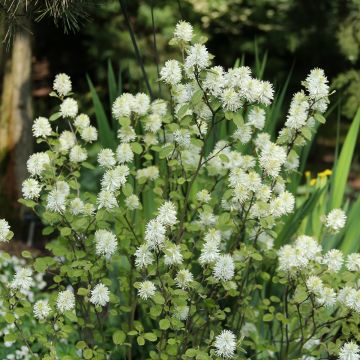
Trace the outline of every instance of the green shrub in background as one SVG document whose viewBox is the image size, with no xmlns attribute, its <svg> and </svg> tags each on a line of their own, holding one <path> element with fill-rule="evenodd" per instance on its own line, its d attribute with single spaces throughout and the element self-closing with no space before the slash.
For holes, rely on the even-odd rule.
<svg viewBox="0 0 360 360">
<path fill-rule="evenodd" d="M 303 90 L 294 94 L 283 128 L 276 134 L 274 125 L 267 123 L 273 111 L 274 90 L 270 82 L 253 77 L 248 67 L 240 66 L 225 70 L 219 66 L 212 66 L 213 57 L 188 23 L 179 22 L 170 44 L 179 48 L 183 61 L 167 60 L 160 72 L 161 81 L 168 87 L 169 100 L 151 99 L 144 93 L 124 93 L 113 100 L 112 113 L 118 129 L 115 141 L 94 89 L 92 93 L 97 115 L 98 129 L 91 125 L 88 115 L 79 112 L 78 102 L 73 98 L 71 79 L 64 73 L 55 77 L 53 96 L 61 100 L 59 111 L 48 118 L 38 117 L 32 128 L 37 141 L 47 146 L 47 150 L 32 155 L 26 164 L 31 177 L 23 183 L 23 197 L 20 201 L 38 214 L 45 226 L 43 233 L 54 237 L 46 246 L 49 256 L 35 257 L 29 252 L 22 253 L 30 262 L 3 285 L 1 293 L 6 321 L 18 328 L 5 336 L 5 341 L 25 344 L 32 358 L 55 359 L 133 359 L 267 359 L 272 357 L 282 359 L 337 357 L 342 360 L 359 358 L 359 290 L 360 254 L 328 248 L 330 243 L 346 244 L 346 229 L 353 234 L 359 207 L 355 202 L 348 217 L 342 209 L 346 177 L 359 125 L 360 114 L 356 117 L 330 179 L 327 172 L 303 187 L 299 187 L 298 169 L 306 166 L 306 149 L 329 106 L 329 85 L 322 69 L 313 69 L 303 83 Z M 22 293 L 33 286 L 33 273 L 47 273 L 50 278 L 48 289 L 37 296 L 33 307 Z M 99 191 L 84 191 L 81 177 L 90 171 L 96 173 L 101 169 Z M 0 220 L 0 242 L 9 241 L 12 235 L 6 220 Z M 104 147 L 93 154 L 99 141 Z M 38 323 L 35 330 L 31 326 L 35 318 Z"/>
</svg>

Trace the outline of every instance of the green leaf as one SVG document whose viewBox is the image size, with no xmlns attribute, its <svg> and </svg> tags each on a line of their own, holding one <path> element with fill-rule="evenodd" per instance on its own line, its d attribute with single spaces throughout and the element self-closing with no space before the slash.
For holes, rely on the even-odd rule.
<svg viewBox="0 0 360 360">
<path fill-rule="evenodd" d="M 161 330 L 167 330 L 170 326 L 170 321 L 167 319 L 161 319 L 159 323 L 159 326 Z"/>
<path fill-rule="evenodd" d="M 16 336 L 15 334 L 6 334 L 4 337 L 4 341 L 7 342 L 15 342 L 17 337 Z"/>
<path fill-rule="evenodd" d="M 359 108 L 348 132 L 340 154 L 339 158 L 334 167 L 332 179 L 331 190 L 331 199 L 329 209 L 339 208 L 342 204 L 347 182 L 358 136 L 359 132 L 360 122 L 360 108 Z"/>
<path fill-rule="evenodd" d="M 268 322 L 272 321 L 274 317 L 273 314 L 269 313 L 267 315 L 266 313 L 263 317 L 263 321 Z"/>
<path fill-rule="evenodd" d="M 153 342 L 157 340 L 157 338 L 156 334 L 152 333 L 146 333 L 143 335 L 146 340 L 151 341 Z"/>
<path fill-rule="evenodd" d="M 137 342 L 139 346 L 143 346 L 145 344 L 145 340 L 144 337 L 140 336 L 137 337 Z"/>
<path fill-rule="evenodd" d="M 22 257 L 31 259 L 32 257 L 32 256 L 31 252 L 30 252 L 26 250 L 24 250 L 24 252 L 23 250 L 21 254 L 22 256 Z"/>
<path fill-rule="evenodd" d="M 314 117 L 319 123 L 324 124 L 326 123 L 326 120 L 324 116 L 320 113 L 316 112 L 314 115 Z"/>
<path fill-rule="evenodd" d="M 5 321 L 9 324 L 11 324 L 15 322 L 15 318 L 13 314 L 9 313 L 6 313 L 4 317 Z"/>
<path fill-rule="evenodd" d="M 126 334 L 122 331 L 120 330 L 116 330 L 113 334 L 112 338 L 115 345 L 122 345 L 124 342 L 126 338 Z"/>
<path fill-rule="evenodd" d="M 92 98 L 94 106 L 95 112 L 99 133 L 99 137 L 101 144 L 104 148 L 110 148 L 114 150 L 116 147 L 115 133 L 111 129 L 104 109 L 96 90 L 93 85 L 88 75 L 87 80 Z"/>
<path fill-rule="evenodd" d="M 359 251 L 360 245 L 360 234 L 359 230 L 360 208 L 360 196 L 353 205 L 348 214 L 348 217 L 344 231 L 344 237 L 340 245 L 340 249 L 346 254 Z"/>
<path fill-rule="evenodd" d="M 50 122 L 51 120 L 51 122 L 56 120 L 60 118 L 61 117 L 61 113 L 59 112 L 55 112 L 57 113 L 52 114 L 49 119 Z"/>
<path fill-rule="evenodd" d="M 201 90 L 197 90 L 194 94 L 191 99 L 191 104 L 193 105 L 197 105 L 201 100 L 203 96 L 203 91 Z"/>
<path fill-rule="evenodd" d="M 93 351 L 90 349 L 86 349 L 83 351 L 83 355 L 84 359 L 91 359 L 93 356 Z"/>
<path fill-rule="evenodd" d="M 61 235 L 65 237 L 71 235 L 71 229 L 68 227 L 64 227 L 60 229 L 60 231 Z"/>
<path fill-rule="evenodd" d="M 141 154 L 143 150 L 141 145 L 139 143 L 135 142 L 133 143 L 131 143 L 131 147 L 133 152 L 136 154 Z"/>
</svg>

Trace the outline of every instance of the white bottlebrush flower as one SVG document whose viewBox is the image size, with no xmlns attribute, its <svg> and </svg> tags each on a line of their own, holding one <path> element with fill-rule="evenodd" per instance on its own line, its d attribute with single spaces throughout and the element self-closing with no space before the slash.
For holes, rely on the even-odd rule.
<svg viewBox="0 0 360 360">
<path fill-rule="evenodd" d="M 82 129 L 81 128 L 80 134 L 81 138 L 86 142 L 91 143 L 97 140 L 98 138 L 98 134 L 97 129 L 93 126 L 89 126 Z"/>
<path fill-rule="evenodd" d="M 192 38 L 193 34 L 193 28 L 191 24 L 185 21 L 179 21 L 176 25 L 174 32 L 174 38 L 177 39 L 181 40 L 185 42 L 190 42 Z"/>
<path fill-rule="evenodd" d="M 67 74 L 63 73 L 59 73 L 61 74 L 57 74 L 54 80 L 53 85 L 53 89 L 61 96 L 65 96 L 69 94 L 72 90 L 72 83 L 70 78 Z"/>
<path fill-rule="evenodd" d="M 116 150 L 116 157 L 119 164 L 130 163 L 132 162 L 134 158 L 134 154 L 129 143 L 123 143 L 119 145 Z"/>
<path fill-rule="evenodd" d="M 189 270 L 185 269 L 180 269 L 182 270 L 179 270 L 175 278 L 176 285 L 180 288 L 183 289 L 187 289 L 190 285 L 193 280 L 193 275 Z"/>
<path fill-rule="evenodd" d="M 220 96 L 222 92 L 226 82 L 225 83 L 224 71 L 223 67 L 219 66 L 214 66 L 208 70 L 204 81 L 203 84 L 204 89 L 208 90 L 213 96 Z M 210 118 L 211 116 L 211 111 L 210 114 Z"/>
<path fill-rule="evenodd" d="M 119 189 L 120 189 L 120 187 L 126 183 L 127 177 L 129 174 L 129 168 L 125 165 L 121 165 L 106 171 L 101 181 L 101 185 L 103 189 L 110 191 L 115 191 Z"/>
<path fill-rule="evenodd" d="M 150 107 L 151 109 L 151 113 L 157 115 L 161 117 L 166 115 L 167 111 L 167 102 L 161 99 L 157 99 L 152 102 Z"/>
<path fill-rule="evenodd" d="M 251 140 L 252 130 L 251 126 L 248 125 L 248 124 L 245 124 L 238 126 L 237 130 L 233 133 L 232 137 L 236 140 L 240 141 L 242 144 L 246 144 Z"/>
<path fill-rule="evenodd" d="M 297 237 L 295 241 L 294 246 L 298 254 L 308 260 L 315 260 L 315 261 L 320 257 L 322 250 L 322 248 L 315 238 L 306 235 L 302 235 Z"/>
<path fill-rule="evenodd" d="M 83 113 L 78 115 L 77 115 L 74 121 L 74 124 L 76 128 L 80 129 L 84 129 L 90 126 L 90 119 L 88 115 Z"/>
<path fill-rule="evenodd" d="M 150 107 L 150 100 L 149 96 L 144 93 L 137 93 L 134 100 L 133 107 L 133 112 L 140 116 L 141 116 L 145 115 L 148 111 Z"/>
<path fill-rule="evenodd" d="M 146 300 L 153 297 L 155 294 L 156 288 L 154 284 L 150 281 L 144 281 L 139 284 L 138 293 L 138 295 L 141 299 Z"/>
<path fill-rule="evenodd" d="M 173 134 L 174 140 L 180 147 L 187 148 L 190 146 L 190 134 L 187 130 L 183 129 L 177 129 L 179 130 L 175 130 Z"/>
<path fill-rule="evenodd" d="M 103 149 L 98 153 L 97 160 L 100 166 L 106 168 L 112 168 L 116 163 L 115 156 L 114 152 L 110 149 L 106 149 Z"/>
<path fill-rule="evenodd" d="M 140 201 L 137 195 L 133 194 L 127 197 L 126 196 L 125 203 L 126 207 L 130 210 L 135 210 L 140 208 L 141 206 Z"/>
<path fill-rule="evenodd" d="M 108 288 L 104 284 L 100 283 L 95 286 L 93 290 L 91 290 L 90 302 L 95 305 L 104 306 L 109 302 L 109 295 L 110 293 Z"/>
<path fill-rule="evenodd" d="M 117 136 L 123 143 L 127 143 L 131 142 L 135 140 L 137 135 L 136 134 L 135 130 L 130 126 L 122 126 L 118 131 Z"/>
<path fill-rule="evenodd" d="M 113 116 L 115 119 L 119 119 L 122 117 L 130 117 L 131 115 L 132 110 L 134 106 L 135 99 L 133 95 L 128 93 L 123 93 L 122 95 L 116 98 L 112 106 L 112 112 Z"/>
<path fill-rule="evenodd" d="M 183 305 L 179 306 L 175 306 L 174 311 L 174 317 L 178 319 L 178 320 L 185 321 L 188 317 L 190 309 L 189 306 Z"/>
<path fill-rule="evenodd" d="M 69 311 L 75 308 L 75 297 L 72 291 L 68 290 L 67 290 L 59 292 L 57 298 L 56 305 L 58 310 L 60 313 L 64 313 L 65 311 Z"/>
<path fill-rule="evenodd" d="M 158 212 L 157 220 L 162 224 L 166 226 L 171 226 L 176 224 L 177 222 L 177 212 L 174 204 L 170 201 L 166 201 L 159 209 L 159 214 Z"/>
<path fill-rule="evenodd" d="M 236 350 L 236 338 L 233 332 L 229 330 L 223 330 L 215 339 L 214 345 L 215 349 L 216 355 L 226 359 L 232 359 Z"/>
<path fill-rule="evenodd" d="M 287 244 L 281 247 L 278 252 L 279 270 L 289 272 L 291 273 L 295 270 L 301 269 L 305 267 L 308 263 L 308 259 L 301 256 L 293 246 Z"/>
<path fill-rule="evenodd" d="M 147 223 L 145 231 L 145 240 L 147 243 L 150 249 L 157 248 L 159 248 L 163 246 L 165 239 L 165 234 L 166 230 L 164 225 L 157 219 L 152 219 Z"/>
<path fill-rule="evenodd" d="M 32 276 L 33 271 L 29 268 L 19 268 L 21 269 L 17 270 L 11 283 L 10 284 L 11 289 L 23 291 L 26 291 L 30 289 L 34 282 Z"/>
<path fill-rule="evenodd" d="M 90 203 L 86 203 L 85 205 L 84 203 L 83 214 L 89 216 L 94 216 L 96 209 L 94 205 Z"/>
<path fill-rule="evenodd" d="M 47 200 L 46 208 L 50 211 L 58 213 L 62 213 L 65 211 L 66 207 L 66 195 L 59 189 L 55 187 L 54 189 L 53 189 L 48 193 Z"/>
<path fill-rule="evenodd" d="M 284 191 L 278 196 L 274 198 L 270 201 L 270 212 L 275 218 L 280 217 L 284 215 L 292 213 L 295 205 L 295 199 L 293 195 L 289 192 L 288 191 Z"/>
<path fill-rule="evenodd" d="M 10 236 L 11 232 L 10 227 L 8 223 L 5 219 L 0 219 L 0 242 L 6 242 L 10 240 Z"/>
<path fill-rule="evenodd" d="M 297 92 L 293 97 L 291 102 L 289 111 L 285 125 L 287 127 L 290 129 L 297 130 L 306 125 L 306 122 L 308 119 L 309 104 L 306 95 L 302 92 Z"/>
<path fill-rule="evenodd" d="M 210 65 L 210 56 L 205 45 L 199 44 L 195 44 L 188 49 L 188 53 L 186 58 L 185 61 L 185 67 L 188 71 L 192 71 L 193 68 L 198 68 L 196 69 L 200 70 L 204 69 Z"/>
<path fill-rule="evenodd" d="M 333 233 L 337 233 L 342 229 L 344 228 L 346 221 L 347 217 L 344 211 L 340 209 L 332 209 L 327 215 L 325 219 L 325 225 L 327 229 Z"/>
<path fill-rule="evenodd" d="M 352 253 L 347 256 L 346 262 L 346 266 L 347 270 L 354 272 L 359 272 L 360 270 L 360 253 Z"/>
<path fill-rule="evenodd" d="M 85 205 L 83 201 L 79 198 L 74 198 L 74 199 L 70 201 L 69 207 L 70 211 L 73 215 L 79 215 L 84 213 L 84 207 Z"/>
<path fill-rule="evenodd" d="M 214 279 L 215 278 L 220 281 L 227 281 L 232 279 L 234 275 L 234 272 L 235 268 L 233 259 L 231 255 L 228 254 L 224 255 L 220 255 L 216 261 L 213 272 Z"/>
<path fill-rule="evenodd" d="M 81 145 L 76 145 L 70 150 L 69 159 L 70 161 L 74 163 L 78 163 L 83 162 L 87 159 L 88 155 L 86 149 L 80 146 Z"/>
<path fill-rule="evenodd" d="M 51 307 L 49 305 L 47 300 L 38 300 L 34 305 L 33 309 L 34 317 L 39 320 L 44 320 L 49 316 L 51 311 Z"/>
<path fill-rule="evenodd" d="M 62 117 L 67 118 L 75 118 L 78 113 L 78 104 L 75 99 L 70 98 L 66 98 L 62 103 L 60 106 L 60 112 Z"/>
<path fill-rule="evenodd" d="M 140 179 L 148 179 L 153 181 L 156 180 L 159 176 L 159 171 L 158 167 L 154 166 L 149 166 L 149 167 L 137 170 L 136 178 L 139 180 Z"/>
<path fill-rule="evenodd" d="M 154 259 L 154 257 L 150 250 L 148 245 L 146 244 L 141 244 L 137 249 L 135 253 L 135 266 L 139 269 L 145 268 L 153 263 Z"/>
<path fill-rule="evenodd" d="M 248 118 L 248 124 L 253 126 L 254 127 L 259 130 L 261 130 L 264 128 L 266 116 L 265 118 L 265 110 L 259 107 L 255 106 L 249 111 Z"/>
<path fill-rule="evenodd" d="M 25 199 L 33 200 L 37 199 L 40 195 L 42 187 L 40 183 L 36 180 L 31 178 L 27 178 L 22 184 L 22 194 Z"/>
<path fill-rule="evenodd" d="M 180 64 L 178 61 L 174 60 L 170 60 L 166 61 L 164 66 L 161 68 L 160 73 L 160 79 L 167 84 L 171 85 L 175 85 L 179 83 L 181 81 L 182 77 L 181 69 Z"/>
<path fill-rule="evenodd" d="M 281 170 L 281 166 L 286 162 L 287 156 L 285 149 L 282 147 L 273 143 L 269 143 L 263 147 L 260 156 L 259 161 L 260 165 L 266 174 L 274 178 L 278 176 Z"/>
<path fill-rule="evenodd" d="M 358 345 L 354 342 L 351 341 L 346 343 L 341 347 L 339 354 L 339 360 L 359 360 L 360 358 L 360 349 Z"/>
<path fill-rule="evenodd" d="M 332 288 L 328 287 L 323 287 L 316 298 L 316 300 L 320 305 L 324 305 L 326 307 L 331 307 L 335 304 L 336 300 L 336 294 L 334 290 Z"/>
<path fill-rule="evenodd" d="M 43 117 L 38 117 L 34 122 L 32 128 L 34 137 L 41 137 L 45 138 L 51 135 L 52 131 L 51 126 L 47 118 Z"/>
<path fill-rule="evenodd" d="M 59 137 L 59 150 L 63 152 L 66 152 L 72 148 L 76 143 L 76 138 L 74 134 L 70 131 L 66 130 L 61 133 Z"/>
<path fill-rule="evenodd" d="M 164 251 L 164 259 L 165 265 L 171 266 L 174 265 L 178 265 L 182 264 L 183 260 L 183 257 L 180 250 L 180 246 L 175 244 L 170 244 L 170 245 L 166 247 L 163 251 Z"/>
<path fill-rule="evenodd" d="M 206 203 L 210 202 L 211 198 L 211 196 L 208 190 L 204 189 L 200 191 L 196 194 L 196 196 L 197 200 L 202 203 Z"/>
<path fill-rule="evenodd" d="M 329 88 L 328 81 L 325 75 L 323 70 L 318 68 L 314 68 L 316 69 L 311 70 L 304 83 L 307 90 L 308 90 L 310 98 L 317 100 L 328 96 L 329 92 Z"/>
<path fill-rule="evenodd" d="M 234 112 L 241 108 L 242 104 L 243 106 L 240 95 L 235 89 L 230 87 L 231 88 L 225 88 L 222 92 L 221 96 L 221 100 L 222 104 L 225 109 L 225 110 Z"/>
<path fill-rule="evenodd" d="M 39 153 L 32 154 L 29 158 L 27 162 L 27 169 L 31 175 L 36 176 L 40 176 L 44 170 L 45 170 L 46 166 L 50 164 L 50 159 L 47 153 L 43 152 L 39 152 Z"/>
<path fill-rule="evenodd" d="M 111 232 L 107 230 L 103 229 L 100 229 L 95 232 L 96 254 L 99 255 L 104 256 L 108 259 L 114 254 L 117 248 L 117 239 L 115 235 Z"/>
<path fill-rule="evenodd" d="M 312 275 L 306 280 L 306 284 L 308 291 L 315 294 L 319 294 L 323 289 L 324 286 L 322 281 L 318 276 Z"/>
<path fill-rule="evenodd" d="M 150 114 L 147 118 L 144 124 L 144 126 L 145 130 L 154 133 L 158 132 L 161 128 L 162 124 L 162 119 L 160 115 L 156 114 Z"/>
<path fill-rule="evenodd" d="M 242 66 L 234 68 L 228 69 L 227 73 L 225 74 L 225 78 L 227 86 L 231 87 L 235 87 L 241 89 L 245 88 L 247 84 L 251 79 L 251 69 L 247 66 Z"/>
<path fill-rule="evenodd" d="M 107 210 L 111 210 L 117 207 L 118 207 L 118 205 L 117 200 L 115 195 L 112 191 L 106 190 L 101 190 L 98 195 L 97 198 L 98 207 L 99 209 L 103 208 Z"/>
<path fill-rule="evenodd" d="M 337 272 L 341 270 L 344 261 L 342 252 L 341 251 L 336 249 L 333 249 L 329 251 L 323 256 L 323 261 L 322 259 L 323 264 L 327 265 L 329 271 L 333 272 Z"/>
</svg>

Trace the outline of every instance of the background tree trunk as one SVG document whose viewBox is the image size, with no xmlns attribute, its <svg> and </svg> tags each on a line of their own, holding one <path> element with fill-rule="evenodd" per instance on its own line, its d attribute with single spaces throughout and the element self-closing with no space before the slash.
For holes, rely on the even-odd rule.
<svg viewBox="0 0 360 360">
<path fill-rule="evenodd" d="M 31 133 L 32 119 L 31 80 L 32 68 L 32 36 L 29 30 L 29 22 L 23 27 L 17 29 L 11 49 L 12 50 L 5 54 L 3 83 L 1 104 L 0 127 L 0 161 L 5 172 L 1 187 L 3 200 L 7 206 L 2 207 L 1 211 L 12 212 L 6 216 L 19 219 L 21 214 L 21 208 L 16 201 L 21 194 L 21 185 L 23 181 L 27 176 L 26 163 L 28 157 L 32 151 L 32 131 Z"/>
</svg>

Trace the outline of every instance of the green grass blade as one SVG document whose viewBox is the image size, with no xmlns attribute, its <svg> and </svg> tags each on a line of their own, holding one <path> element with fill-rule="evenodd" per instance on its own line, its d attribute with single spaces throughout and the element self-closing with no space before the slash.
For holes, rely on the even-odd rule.
<svg viewBox="0 0 360 360">
<path fill-rule="evenodd" d="M 109 96 L 110 106 L 110 108 L 118 95 L 117 88 L 117 86 L 114 71 L 110 60 L 108 60 L 108 72 L 107 70 L 108 84 Z"/>
<path fill-rule="evenodd" d="M 96 90 L 93 85 L 91 79 L 87 75 L 87 80 L 90 90 L 91 95 L 93 102 L 99 133 L 99 137 L 101 145 L 105 148 L 109 148 L 114 149 L 116 148 L 115 133 L 111 129 L 104 109 Z"/>
<path fill-rule="evenodd" d="M 335 165 L 332 178 L 331 197 L 329 206 L 329 210 L 334 208 L 338 208 L 342 206 L 343 198 L 345 193 L 347 182 L 348 177 L 357 140 L 359 132 L 360 124 L 360 108 L 359 108 L 352 123 L 348 132 L 344 143 L 341 150 L 338 160 Z"/>
</svg>

